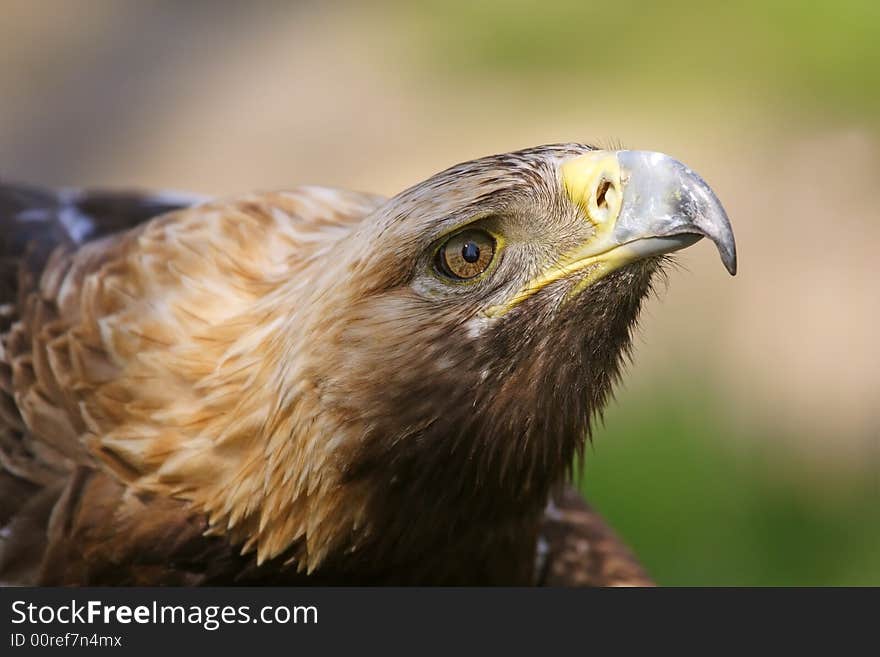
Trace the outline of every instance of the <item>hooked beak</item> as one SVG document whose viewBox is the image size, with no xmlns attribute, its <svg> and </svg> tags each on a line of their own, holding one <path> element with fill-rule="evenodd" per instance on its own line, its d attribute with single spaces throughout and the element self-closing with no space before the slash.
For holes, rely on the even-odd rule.
<svg viewBox="0 0 880 657">
<path fill-rule="evenodd" d="M 680 162 L 662 154 L 642 151 L 620 151 L 617 155 L 624 187 L 623 202 L 613 233 L 613 241 L 619 245 L 629 245 L 635 252 L 650 255 L 671 252 L 690 245 L 701 237 L 706 237 L 715 243 L 723 264 L 731 275 L 735 275 L 737 266 L 735 239 L 726 213 L 715 194 L 700 176 Z"/>
<path fill-rule="evenodd" d="M 604 276 L 628 264 L 648 257 L 666 254 L 688 247 L 705 237 L 715 243 L 723 264 L 732 276 L 736 273 L 736 250 L 734 236 L 727 216 L 718 198 L 701 177 L 680 162 L 662 153 L 624 150 L 620 151 L 594 151 L 571 159 L 561 164 L 560 173 L 566 194 L 592 224 L 594 229 L 588 242 L 578 247 L 530 283 L 501 307 L 491 308 L 489 315 L 502 314 L 548 284 L 578 272 L 582 277 L 572 294 L 576 294 Z"/>
</svg>

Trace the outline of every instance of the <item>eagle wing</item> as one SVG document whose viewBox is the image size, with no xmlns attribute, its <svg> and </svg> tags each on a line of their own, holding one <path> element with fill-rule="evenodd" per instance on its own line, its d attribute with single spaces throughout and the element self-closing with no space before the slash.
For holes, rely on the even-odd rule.
<svg viewBox="0 0 880 657">
<path fill-rule="evenodd" d="M 123 484 L 160 467 L 176 450 L 172 437 L 125 434 L 130 418 L 156 412 L 157 406 L 176 396 L 186 403 L 188 367 L 196 370 L 203 362 L 178 353 L 177 377 L 156 375 L 166 364 L 150 356 L 199 347 L 210 352 L 210 345 L 193 343 L 200 326 L 220 325 L 266 290 L 266 282 L 290 275 L 383 201 L 381 197 L 316 187 L 255 195 L 217 204 L 183 196 L 69 191 L 56 192 L 0 184 L 0 527 L 0 582 L 50 580 L 51 561 L 88 563 L 90 555 L 68 554 L 78 531 L 91 531 L 88 543 L 111 543 L 109 534 L 130 531 L 129 551 L 177 535 L 198 536 L 206 529 L 178 504 L 169 502 L 166 514 L 153 514 L 162 504 L 152 504 L 147 515 L 143 495 L 137 496 Z M 117 562 L 126 558 L 116 553 L 108 558 Z M 142 584 L 151 579 L 147 568 Z M 95 578 L 83 572 L 82 581 Z"/>
<path fill-rule="evenodd" d="M 58 290 L 50 289 L 48 278 L 50 257 L 57 252 L 59 261 L 85 243 L 124 231 L 153 217 L 198 202 L 195 198 L 118 193 L 86 192 L 71 190 L 52 192 L 30 187 L 0 184 L 0 345 L 0 457 L 4 470 L 28 481 L 42 484 L 54 479 L 62 463 L 53 433 L 25 427 L 17 402 L 41 372 L 33 363 L 33 344 L 39 333 L 50 321 L 46 314 L 50 310 L 58 328 L 64 330 L 65 318 L 60 316 L 57 301 Z"/>
<path fill-rule="evenodd" d="M 195 203 L 201 199 L 180 195 L 147 195 L 131 192 L 85 192 L 71 189 L 54 192 L 33 187 L 0 183 L 0 581 L 33 582 L 46 545 L 46 534 L 49 517 L 72 470 L 72 464 L 62 451 L 53 446 L 56 437 L 28 427 L 19 409 L 20 388 L 38 375 L 31 356 L 14 361 L 13 354 L 27 351 L 33 337 L 24 330 L 23 320 L 38 297 L 41 277 L 53 251 L 70 252 L 88 241 L 125 230 L 157 215 Z"/>
</svg>

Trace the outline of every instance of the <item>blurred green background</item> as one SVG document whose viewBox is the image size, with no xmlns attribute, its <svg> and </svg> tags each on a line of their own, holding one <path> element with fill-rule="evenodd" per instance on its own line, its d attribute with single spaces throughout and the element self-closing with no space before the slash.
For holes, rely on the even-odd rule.
<svg viewBox="0 0 880 657">
<path fill-rule="evenodd" d="M 741 274 L 730 280 L 707 244 L 684 253 L 668 287 L 646 308 L 633 365 L 589 448 L 580 476 L 582 488 L 632 546 L 661 585 L 880 584 L 880 353 L 875 328 L 880 320 L 878 281 L 880 147 L 880 3 L 709 2 L 526 2 L 330 3 L 90 1 L 55 3 L 1 0 L 0 41 L 0 177 L 46 184 L 133 186 L 226 194 L 312 182 L 392 194 L 457 161 L 541 143 L 575 140 L 668 152 L 702 172 L 725 203 L 737 233 Z"/>
</svg>

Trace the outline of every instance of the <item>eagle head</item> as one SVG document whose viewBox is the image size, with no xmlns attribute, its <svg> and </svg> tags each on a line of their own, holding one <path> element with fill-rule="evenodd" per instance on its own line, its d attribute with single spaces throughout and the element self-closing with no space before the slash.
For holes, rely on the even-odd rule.
<svg viewBox="0 0 880 657">
<path fill-rule="evenodd" d="M 378 545 L 402 558 L 471 531 L 487 532 L 515 518 L 535 518 L 589 436 L 591 419 L 602 409 L 627 353 L 640 306 L 668 255 L 707 237 L 714 242 L 729 273 L 736 273 L 735 241 L 724 209 L 705 181 L 683 164 L 661 153 L 603 150 L 567 143 L 488 157 L 454 166 L 386 201 L 328 252 L 310 298 L 310 353 L 299 373 L 314 393 L 322 425 L 330 425 L 338 490 L 354 491 L 350 508 L 359 508 L 347 546 L 350 551 Z"/>
</svg>

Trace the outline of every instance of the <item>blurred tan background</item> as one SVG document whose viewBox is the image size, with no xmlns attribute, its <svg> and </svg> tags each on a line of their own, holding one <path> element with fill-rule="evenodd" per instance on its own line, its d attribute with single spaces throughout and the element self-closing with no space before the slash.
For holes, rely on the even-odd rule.
<svg viewBox="0 0 880 657">
<path fill-rule="evenodd" d="M 662 584 L 880 584 L 880 347 L 875 333 L 880 316 L 877 257 L 880 238 L 880 4 L 850 0 L 808 10 L 798 2 L 746 2 L 719 9 L 696 2 L 600 2 L 273 3 L 112 1 L 44 2 L 0 0 L 0 178 L 41 184 L 162 188 L 217 194 L 318 183 L 392 194 L 458 161 L 542 143 L 578 141 L 668 152 L 701 172 L 725 203 L 737 236 L 741 273 L 729 279 L 708 243 L 684 253 L 668 289 L 648 306 L 634 363 L 587 456 L 583 487 L 633 545 Z"/>
</svg>

